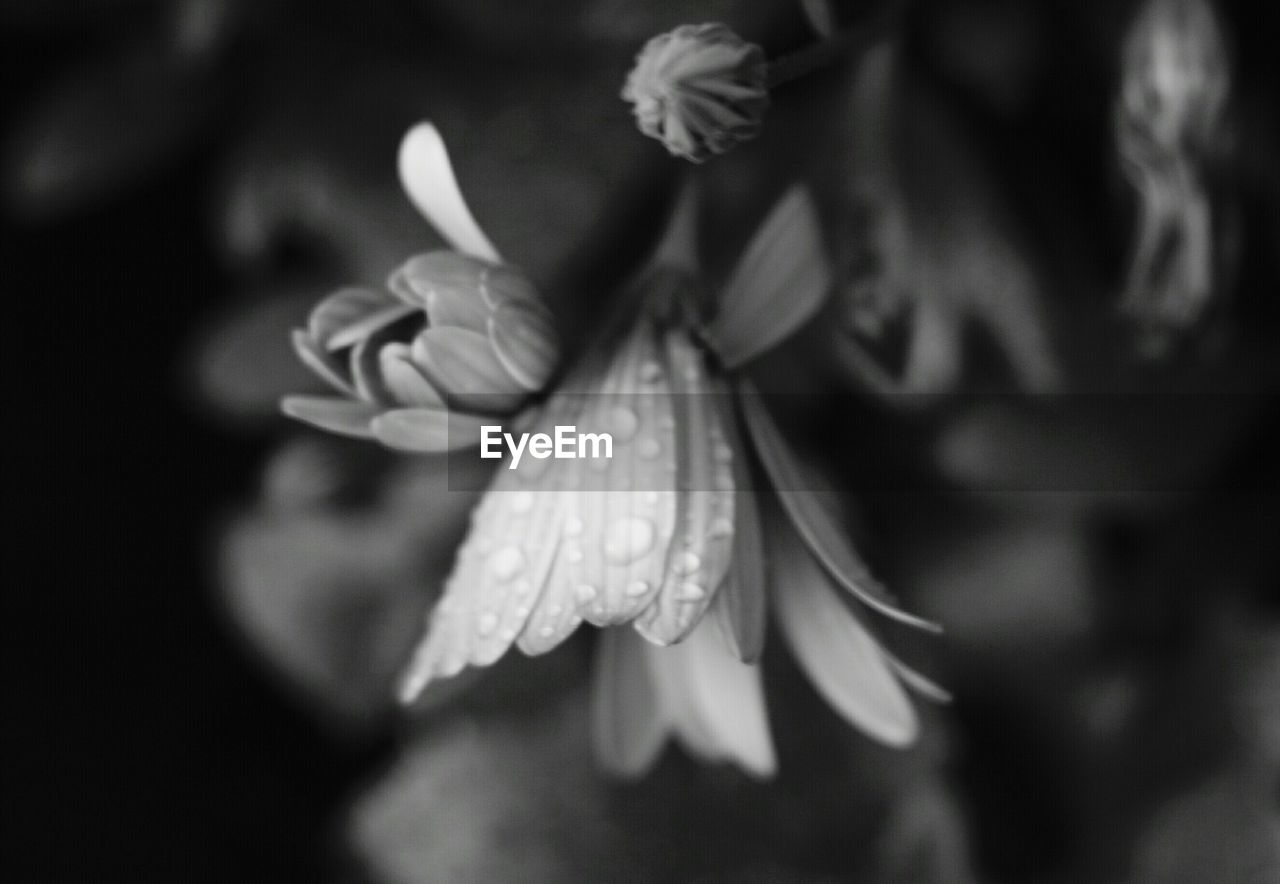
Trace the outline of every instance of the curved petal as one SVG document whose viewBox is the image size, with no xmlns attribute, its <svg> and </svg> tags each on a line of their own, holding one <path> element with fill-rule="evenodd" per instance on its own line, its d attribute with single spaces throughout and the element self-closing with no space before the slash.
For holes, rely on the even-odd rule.
<svg viewBox="0 0 1280 884">
<path fill-rule="evenodd" d="M 445 408 L 444 398 L 424 376 L 412 359 L 408 345 L 397 343 L 390 343 L 383 346 L 378 355 L 382 378 L 388 390 L 398 403 L 412 407 Z"/>
<path fill-rule="evenodd" d="M 777 765 L 766 713 L 759 667 L 737 661 L 727 652 L 713 624 L 702 621 L 683 643 L 669 647 L 644 646 L 657 688 L 662 716 L 679 739 L 692 753 L 711 761 L 730 760 L 751 774 L 763 778 L 772 776 Z"/>
<path fill-rule="evenodd" d="M 752 485 L 747 451 L 736 425 L 737 417 L 729 396 L 717 396 L 722 426 L 729 444 L 737 454 L 732 463 L 737 491 L 734 506 L 734 540 L 730 568 L 716 594 L 711 610 L 730 650 L 743 662 L 755 663 L 762 654 L 766 632 L 766 607 L 767 575 L 763 534 L 760 520 L 759 501 Z"/>
<path fill-rule="evenodd" d="M 831 288 L 831 271 L 823 247 L 817 212 L 806 188 L 794 186 L 780 199 L 751 241 L 722 292 L 718 313 L 706 330 L 706 337 L 713 345 L 724 365 L 731 369 L 743 365 L 787 338 L 817 312 Z"/>
<path fill-rule="evenodd" d="M 829 574 L 864 604 L 892 619 L 932 632 L 941 632 L 938 625 L 901 610 L 889 595 L 871 575 L 869 569 L 818 499 L 807 487 L 802 466 L 798 463 L 769 415 L 753 385 L 745 379 L 740 382 L 740 401 L 745 422 L 756 449 L 788 516 L 800 535 Z"/>
<path fill-rule="evenodd" d="M 677 520 L 660 590 L 650 606 L 636 619 L 636 629 L 650 641 L 664 646 L 683 640 L 701 619 L 729 569 L 734 539 L 734 452 L 725 442 L 715 405 L 715 395 L 702 354 L 684 332 L 668 332 L 665 341 L 666 373 L 671 386 L 676 437 L 676 483 L 679 493 Z"/>
<path fill-rule="evenodd" d="M 360 438 L 372 438 L 374 433 L 370 422 L 382 411 L 381 407 L 369 403 L 337 398 L 308 396 L 288 396 L 281 401 L 281 409 L 284 414 L 330 432 Z"/>
<path fill-rule="evenodd" d="M 545 310 L 520 302 L 508 301 L 499 303 L 487 320 L 487 333 L 495 355 L 510 377 L 531 393 L 540 391 L 547 383 L 557 366 L 560 350 L 559 338 Z"/>
<path fill-rule="evenodd" d="M 481 437 L 481 426 L 485 419 L 466 414 L 431 408 L 405 408 L 381 412 L 371 422 L 371 434 L 388 447 L 414 453 L 435 453 L 469 448 L 478 444 Z"/>
<path fill-rule="evenodd" d="M 919 720 L 877 643 L 840 600 L 830 579 L 787 525 L 781 524 L 771 533 L 774 568 L 772 598 L 782 632 L 786 636 L 797 660 L 828 703 L 852 724 L 878 740 L 892 746 L 906 746 L 915 740 Z"/>
<path fill-rule="evenodd" d="M 415 338 L 411 351 L 412 358 L 436 388 L 445 394 L 453 405 L 470 411 L 501 413 L 511 410 L 528 394 L 506 371 L 495 355 L 486 335 L 461 328 L 430 328 L 426 329 Z"/>
<path fill-rule="evenodd" d="M 333 356 L 321 350 L 307 331 L 300 329 L 295 329 L 290 337 L 295 351 L 301 362 L 315 374 L 338 391 L 355 399 L 358 395 L 355 386 Z"/>
<path fill-rule="evenodd" d="M 633 778 L 644 775 L 657 759 L 669 732 L 661 713 L 657 691 L 649 670 L 645 642 L 630 630 L 619 628 L 607 628 L 600 632 L 593 671 L 592 706 L 592 741 L 597 759 L 605 770 L 618 776 Z"/>
<path fill-rule="evenodd" d="M 415 206 L 447 241 L 460 251 L 484 260 L 499 262 L 501 257 L 474 219 L 461 194 L 442 138 L 433 124 L 424 121 L 410 129 L 401 142 L 398 157 L 398 171 L 403 188 Z"/>
</svg>

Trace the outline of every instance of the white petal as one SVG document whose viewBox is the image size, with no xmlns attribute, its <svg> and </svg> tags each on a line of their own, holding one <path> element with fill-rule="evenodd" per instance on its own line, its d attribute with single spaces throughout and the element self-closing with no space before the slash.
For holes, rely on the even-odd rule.
<svg viewBox="0 0 1280 884">
<path fill-rule="evenodd" d="M 769 777 L 776 771 L 776 760 L 770 734 L 758 667 L 737 661 L 726 651 L 713 623 L 703 622 L 681 644 L 666 648 L 649 646 L 645 649 L 659 695 L 663 718 L 691 752 L 710 760 L 731 760 L 756 777 Z"/>
<path fill-rule="evenodd" d="M 684 332 L 669 332 L 665 338 L 666 370 L 671 385 L 676 434 L 679 499 L 677 521 L 660 592 L 650 607 L 636 620 L 636 629 L 648 640 L 663 645 L 682 641 L 699 622 L 728 571 L 733 549 L 735 485 L 732 467 L 733 453 L 726 442 L 719 420 L 713 390 L 702 354 Z"/>
<path fill-rule="evenodd" d="M 610 628 L 600 632 L 593 675 L 592 720 L 593 749 L 603 768 L 613 774 L 628 777 L 639 777 L 648 771 L 656 760 L 668 734 L 668 727 L 662 717 L 656 688 L 649 667 L 645 642 L 630 629 Z"/>
<path fill-rule="evenodd" d="M 805 542 L 830 575 L 863 603 L 890 618 L 928 631 L 941 632 L 940 626 L 901 610 L 873 577 L 853 546 L 810 488 L 803 469 L 780 434 L 753 385 L 744 379 L 740 384 L 742 412 L 753 443 L 787 514 Z"/>
<path fill-rule="evenodd" d="M 447 241 L 460 251 L 480 259 L 499 263 L 501 259 L 497 251 L 475 221 L 461 194 L 443 141 L 437 129 L 430 122 L 423 122 L 410 129 L 401 142 L 398 158 L 399 175 L 403 188 L 415 206 Z"/>
<path fill-rule="evenodd" d="M 711 610 L 731 652 L 743 662 L 756 662 L 762 653 L 766 634 L 766 608 L 767 574 L 762 526 L 760 522 L 759 502 L 752 487 L 745 446 L 737 430 L 735 414 L 732 401 L 727 397 L 717 397 L 723 427 L 730 446 L 737 453 L 732 463 L 737 489 L 734 507 L 734 537 L 730 569 L 716 595 Z"/>
<path fill-rule="evenodd" d="M 557 472 L 566 495 L 561 554 L 555 562 L 547 591 L 519 644 L 526 653 L 539 653 L 556 637 L 565 617 L 571 614 L 599 626 L 631 621 L 649 605 L 661 586 L 676 519 L 674 473 L 667 468 L 673 461 L 676 443 L 671 416 L 671 399 L 665 376 L 651 373 L 658 366 L 656 332 L 648 322 L 640 322 L 602 375 L 591 369 L 592 378 L 571 378 L 566 385 L 572 392 L 559 396 L 565 410 L 554 422 L 575 425 L 579 433 L 612 432 L 613 459 L 556 460 L 548 473 Z"/>
<path fill-rule="evenodd" d="M 807 190 L 796 185 L 779 200 L 750 243 L 722 292 L 718 313 L 706 333 L 726 367 L 737 368 L 781 342 L 813 316 L 822 305 L 831 287 L 831 272 L 823 247 L 817 213 Z"/>
<path fill-rule="evenodd" d="M 891 746 L 903 746 L 913 742 L 919 729 L 916 714 L 876 642 L 838 598 L 836 587 L 789 527 L 781 523 L 771 533 L 774 566 L 772 596 L 779 623 L 798 661 L 816 688 L 843 717 L 869 735 Z"/>
<path fill-rule="evenodd" d="M 304 396 L 289 396 L 282 400 L 281 409 L 284 414 L 330 432 L 360 438 L 372 438 L 374 434 L 370 422 L 381 412 L 381 407 L 364 402 L 326 397 Z"/>
<path fill-rule="evenodd" d="M 486 420 L 471 415 L 434 408 L 404 408 L 381 412 L 371 421 L 371 434 L 388 447 L 415 453 L 437 453 L 474 447 L 481 439 L 481 426 Z"/>
</svg>

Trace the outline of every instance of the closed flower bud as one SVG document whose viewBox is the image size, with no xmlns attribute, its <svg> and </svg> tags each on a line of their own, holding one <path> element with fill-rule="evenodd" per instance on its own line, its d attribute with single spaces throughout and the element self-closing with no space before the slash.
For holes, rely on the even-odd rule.
<svg viewBox="0 0 1280 884">
<path fill-rule="evenodd" d="M 663 142 L 670 153 L 699 163 L 757 135 L 768 103 L 766 59 L 760 47 L 743 40 L 722 24 L 685 25 L 650 40 L 639 54 L 622 92 L 622 98 L 632 103 L 640 131 Z"/>
</svg>

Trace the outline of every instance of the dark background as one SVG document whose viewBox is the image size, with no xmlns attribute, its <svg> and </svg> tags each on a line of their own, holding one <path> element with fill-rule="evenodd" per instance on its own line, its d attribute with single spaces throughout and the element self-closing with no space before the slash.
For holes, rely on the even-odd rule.
<svg viewBox="0 0 1280 884">
<path fill-rule="evenodd" d="M 249 497 L 267 444 L 221 430 L 198 413 L 183 385 L 183 361 L 201 319 L 227 285 L 208 243 L 211 149 L 183 157 L 142 187 L 63 222 L 31 226 L 4 220 L 0 264 L 15 365 L 10 390 L 25 400 L 7 435 L 24 450 L 17 462 L 9 454 L 10 481 L 29 493 L 5 494 L 14 512 L 4 597 L 3 866 L 8 881 L 93 880 L 109 869 L 134 880 L 315 880 L 321 877 L 327 831 L 356 778 L 378 755 L 378 747 L 342 745 L 327 739 L 286 693 L 269 683 L 222 617 L 208 565 L 219 511 Z M 6 34 L 0 41 L 4 64 L 3 107 L 24 101 L 35 84 L 83 48 Z"/>
</svg>

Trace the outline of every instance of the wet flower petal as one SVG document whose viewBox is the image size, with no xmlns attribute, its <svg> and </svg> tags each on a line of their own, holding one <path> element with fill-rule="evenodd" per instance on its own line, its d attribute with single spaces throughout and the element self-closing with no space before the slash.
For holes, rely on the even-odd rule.
<svg viewBox="0 0 1280 884">
<path fill-rule="evenodd" d="M 605 770 L 617 776 L 638 777 L 646 773 L 657 759 L 669 731 L 662 717 L 656 687 L 649 672 L 648 653 L 643 642 L 627 629 L 605 629 L 599 635 L 593 671 L 592 706 L 592 743 L 597 760 Z"/>
<path fill-rule="evenodd" d="M 730 397 L 717 395 L 721 422 L 730 450 L 740 453 L 731 461 L 737 491 L 734 506 L 734 540 L 730 567 L 712 603 L 711 612 L 721 629 L 728 647 L 742 662 L 753 663 L 759 659 L 765 642 L 767 613 L 766 609 L 767 573 L 763 535 L 756 493 L 752 487 L 745 446 L 737 430 L 737 417 Z"/>
<path fill-rule="evenodd" d="M 430 122 L 423 122 L 410 129 L 401 142 L 398 158 L 399 176 L 406 193 L 417 208 L 447 241 L 461 252 L 486 261 L 497 262 L 502 259 L 474 219 L 459 189 L 445 145 L 437 129 Z"/>
<path fill-rule="evenodd" d="M 372 438 L 375 434 L 369 423 L 381 410 L 379 406 L 364 402 L 326 397 L 300 396 L 288 396 L 281 401 L 281 410 L 285 415 L 305 422 L 324 430 L 358 438 Z"/>
<path fill-rule="evenodd" d="M 831 278 L 817 213 L 807 189 L 795 186 L 779 200 L 749 244 L 721 294 L 719 312 L 706 331 L 724 365 L 731 369 L 741 366 L 786 339 L 818 311 L 830 290 Z"/>
<path fill-rule="evenodd" d="M 373 406 L 376 415 L 371 420 L 370 434 L 389 447 L 416 453 L 434 453 L 474 447 L 480 441 L 483 419 L 470 415 L 433 408 L 408 408 L 385 411 Z"/>
<path fill-rule="evenodd" d="M 648 640 L 664 646 L 685 639 L 702 617 L 729 568 L 733 547 L 735 487 L 731 464 L 733 453 L 725 442 L 702 354 L 683 332 L 675 331 L 665 334 L 666 372 L 671 386 L 676 432 L 677 486 L 680 490 L 676 528 L 661 589 L 653 602 L 636 621 L 636 629 Z"/>
<path fill-rule="evenodd" d="M 797 659 L 823 697 L 853 725 L 888 745 L 903 746 L 915 741 L 919 724 L 914 710 L 882 654 L 878 644 L 838 598 L 836 586 L 786 524 L 779 524 L 771 533 L 775 590 L 772 596 L 779 623 Z"/>
<path fill-rule="evenodd" d="M 757 451 L 787 514 L 805 541 L 831 576 L 864 604 L 892 619 L 930 631 L 939 631 L 941 627 L 899 609 L 888 594 L 871 575 L 865 564 L 806 483 L 803 468 L 796 460 L 765 408 L 759 395 L 748 380 L 740 383 L 740 399 L 745 422 Z"/>
</svg>

